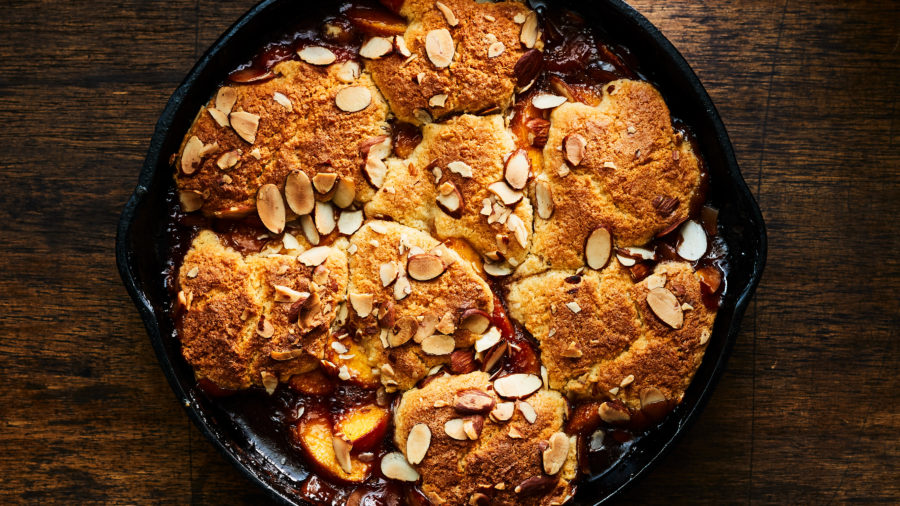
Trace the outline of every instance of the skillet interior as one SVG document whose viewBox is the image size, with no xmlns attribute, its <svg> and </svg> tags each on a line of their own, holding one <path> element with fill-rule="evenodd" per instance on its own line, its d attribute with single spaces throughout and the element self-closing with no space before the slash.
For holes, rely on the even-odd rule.
<svg viewBox="0 0 900 506">
<path fill-rule="evenodd" d="M 198 110 L 229 71 L 271 39 L 272 27 L 284 27 L 285 21 L 320 14 L 312 2 L 268 0 L 251 9 L 206 52 L 172 96 L 158 123 L 135 190 L 125 207 L 118 228 L 116 255 L 120 274 L 141 315 L 164 371 L 175 393 L 199 428 L 236 467 L 281 503 L 296 504 L 291 491 L 303 476 L 295 469 L 277 466 L 262 457 L 241 434 L 241 427 L 220 415 L 203 397 L 193 395 L 194 374 L 181 357 L 179 344 L 172 336 L 173 324 L 168 312 L 169 296 L 163 283 L 168 241 L 163 217 L 167 214 L 166 195 L 172 183 L 168 157 L 175 152 Z M 658 427 L 636 441 L 624 457 L 605 473 L 586 477 L 580 482 L 576 504 L 599 504 L 613 496 L 652 466 L 672 445 L 704 406 L 723 369 L 736 339 L 741 318 L 762 273 L 766 252 L 766 236 L 761 214 L 741 176 L 727 133 L 704 88 L 679 53 L 644 17 L 619 0 L 595 2 L 566 2 L 609 35 L 609 39 L 630 49 L 640 63 L 640 71 L 661 90 L 673 114 L 692 128 L 711 174 L 709 201 L 720 210 L 721 234 L 728 244 L 730 269 L 726 275 L 728 289 L 720 307 L 706 355 L 680 405 Z"/>
</svg>

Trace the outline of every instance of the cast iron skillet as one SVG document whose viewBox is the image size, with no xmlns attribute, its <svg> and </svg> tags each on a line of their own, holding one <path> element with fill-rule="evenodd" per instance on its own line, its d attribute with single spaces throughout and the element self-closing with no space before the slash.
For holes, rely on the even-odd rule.
<svg viewBox="0 0 900 506">
<path fill-rule="evenodd" d="M 199 429 L 240 471 L 280 503 L 297 504 L 293 491 L 303 476 L 267 458 L 235 429 L 234 422 L 219 415 L 204 396 L 195 394 L 193 373 L 181 356 L 168 311 L 170 302 L 163 280 L 167 252 L 166 195 L 173 181 L 167 158 L 177 150 L 195 115 L 230 70 L 247 59 L 290 21 L 318 15 L 316 3 L 291 0 L 264 0 L 238 20 L 203 56 L 173 94 L 157 124 L 136 188 L 125 207 L 118 228 L 116 251 L 118 267 L 124 283 L 140 313 L 169 383 Z M 577 504 L 599 504 L 613 497 L 659 461 L 703 408 L 723 371 L 737 336 L 740 320 L 761 277 L 766 255 L 766 235 L 762 216 L 741 175 L 727 133 L 706 91 L 681 55 L 651 23 L 621 0 L 577 2 L 572 7 L 606 32 L 612 41 L 629 48 L 638 59 L 642 73 L 660 88 L 673 113 L 693 129 L 711 174 L 710 200 L 719 210 L 720 231 L 729 246 L 727 288 L 703 362 L 679 406 L 656 428 L 636 442 L 608 472 L 582 478 L 576 498 Z"/>
</svg>

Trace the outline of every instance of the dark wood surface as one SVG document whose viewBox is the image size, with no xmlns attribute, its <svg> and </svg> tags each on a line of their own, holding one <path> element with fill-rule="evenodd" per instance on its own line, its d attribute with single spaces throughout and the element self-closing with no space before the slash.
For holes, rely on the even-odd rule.
<svg viewBox="0 0 900 506">
<path fill-rule="evenodd" d="M 662 464 L 625 494 L 619 503 L 840 503 L 853 500 L 900 502 L 900 295 L 900 110 L 900 4 L 894 1 L 684 0 L 635 0 L 631 3 L 661 28 L 692 65 L 716 103 L 729 130 L 746 179 L 759 202 L 768 225 L 770 247 L 765 277 L 747 314 L 728 369 L 704 413 Z M 168 97 L 204 49 L 254 1 L 106 0 L 87 2 L 21 0 L 0 2 L 0 381 L 0 502 L 257 503 L 265 500 L 194 428 L 168 387 L 137 314 L 117 276 L 113 252 L 115 228 L 122 207 L 134 185 L 157 118 Z"/>
</svg>

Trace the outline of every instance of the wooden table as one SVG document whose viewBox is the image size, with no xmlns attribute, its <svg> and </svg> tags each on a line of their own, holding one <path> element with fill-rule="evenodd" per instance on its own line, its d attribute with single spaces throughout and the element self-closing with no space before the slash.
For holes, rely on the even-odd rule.
<svg viewBox="0 0 900 506">
<path fill-rule="evenodd" d="M 685 0 L 636 0 L 632 3 L 662 30 L 684 54 L 713 96 L 733 139 L 741 166 L 768 223 L 770 249 L 765 277 L 748 312 L 729 367 L 704 414 L 662 464 L 625 494 L 620 503 L 716 502 L 809 503 L 842 502 L 855 499 L 900 502 L 900 253 L 900 3 L 891 1 Z M 135 181 L 156 120 L 168 97 L 204 49 L 254 1 L 102 0 L 83 2 L 21 0 L 3 3 L 0 27 L 0 295 L 0 502 L 258 503 L 264 499 L 194 428 L 168 387 L 137 314 L 119 280 L 112 255 L 116 222 Z"/>
</svg>

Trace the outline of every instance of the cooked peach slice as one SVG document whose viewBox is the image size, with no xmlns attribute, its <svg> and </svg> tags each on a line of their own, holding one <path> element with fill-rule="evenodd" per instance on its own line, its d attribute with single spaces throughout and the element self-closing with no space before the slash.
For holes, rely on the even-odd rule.
<svg viewBox="0 0 900 506">
<path fill-rule="evenodd" d="M 294 438 L 307 457 L 309 463 L 317 472 L 330 478 L 344 482 L 355 483 L 363 482 L 370 475 L 372 465 L 362 462 L 354 456 L 350 455 L 345 456 L 351 472 L 344 471 L 336 454 L 334 440 L 334 433 L 330 419 L 324 411 L 313 409 L 308 409 L 304 416 L 297 424 L 294 430 Z"/>
<path fill-rule="evenodd" d="M 339 379 L 353 383 L 367 389 L 376 389 L 380 384 L 379 379 L 373 374 L 372 369 L 366 358 L 365 350 L 357 343 L 349 339 L 339 340 L 333 337 L 325 352 L 325 359 L 335 365 L 336 373 Z"/>
<path fill-rule="evenodd" d="M 304 394 L 314 396 L 324 396 L 332 393 L 335 387 L 333 380 L 326 376 L 320 369 L 305 373 L 292 375 L 288 383 L 289 387 L 295 391 Z"/>
<path fill-rule="evenodd" d="M 335 432 L 343 434 L 353 445 L 354 451 L 363 451 L 368 450 L 377 445 L 385 435 L 389 424 L 390 414 L 388 410 L 373 404 L 352 408 L 348 411 L 338 416 L 335 425 Z"/>
</svg>

